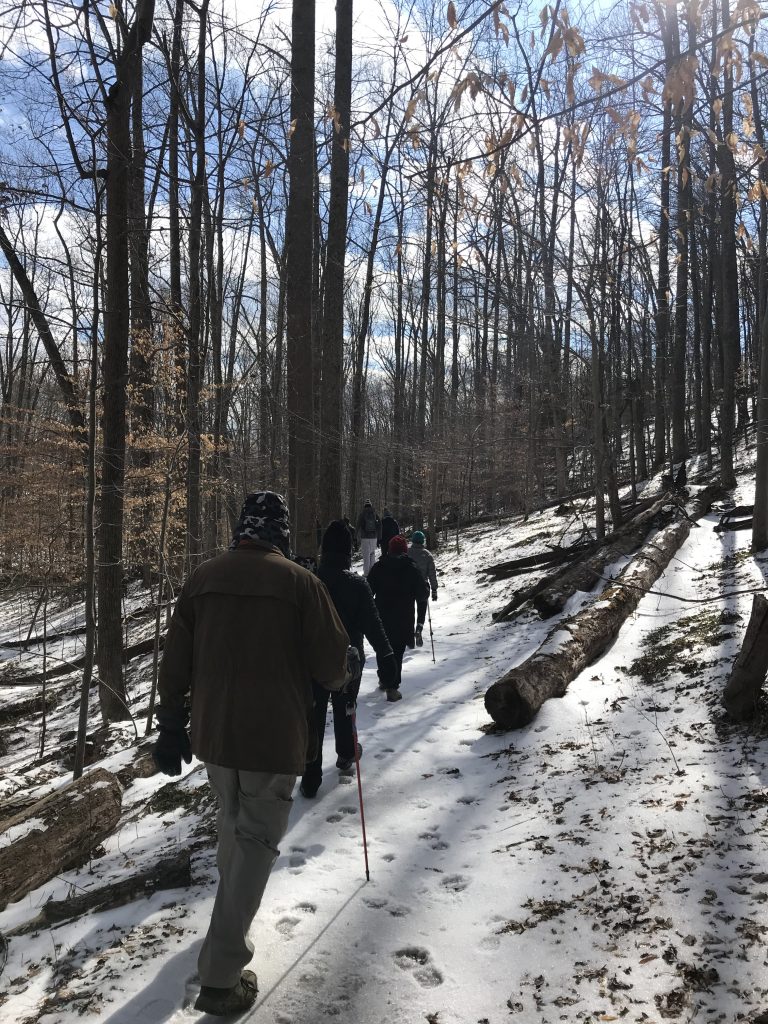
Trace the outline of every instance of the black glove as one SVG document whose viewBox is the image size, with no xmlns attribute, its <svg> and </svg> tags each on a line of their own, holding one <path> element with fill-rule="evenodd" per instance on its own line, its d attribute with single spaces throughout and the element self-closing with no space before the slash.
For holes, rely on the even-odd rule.
<svg viewBox="0 0 768 1024">
<path fill-rule="evenodd" d="M 186 731 L 187 715 L 186 711 L 159 708 L 157 712 L 159 735 L 152 751 L 153 758 L 159 770 L 164 774 L 171 776 L 177 776 L 181 774 L 181 762 L 191 763 L 192 755 L 190 741 Z"/>
<path fill-rule="evenodd" d="M 431 598 L 433 602 L 437 602 L 437 590 L 433 589 L 431 593 Z"/>
<path fill-rule="evenodd" d="M 395 688 L 398 684 L 397 677 L 397 667 L 394 654 L 390 654 L 382 658 L 378 659 L 378 674 L 381 687 L 385 689 Z"/>
<path fill-rule="evenodd" d="M 347 652 L 345 683 L 342 692 L 347 692 L 359 682 L 362 674 L 363 665 L 361 660 L 360 653 L 357 648 L 353 646 L 349 646 Z"/>
</svg>

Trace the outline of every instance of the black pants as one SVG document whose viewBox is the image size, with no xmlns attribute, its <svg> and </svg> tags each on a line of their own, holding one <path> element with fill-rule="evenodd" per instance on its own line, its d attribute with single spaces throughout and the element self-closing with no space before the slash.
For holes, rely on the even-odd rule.
<svg viewBox="0 0 768 1024">
<path fill-rule="evenodd" d="M 322 779 L 322 765 L 323 743 L 326 726 L 329 697 L 332 704 L 336 752 L 338 757 L 349 759 L 355 756 L 351 716 L 347 714 L 347 703 L 352 696 L 356 699 L 358 686 L 351 694 L 332 693 L 313 682 L 314 710 L 314 722 L 317 736 L 318 750 L 316 758 L 305 766 L 303 779 Z"/>
<path fill-rule="evenodd" d="M 417 614 L 417 627 L 423 627 L 427 613 L 428 602 L 429 598 L 421 600 L 417 600 L 416 604 Z"/>
<path fill-rule="evenodd" d="M 399 689 L 402 675 L 402 665 L 404 653 L 406 648 L 406 644 L 401 644 L 391 643 L 397 670 L 396 681 L 394 684 L 390 684 L 390 688 Z M 379 684 L 380 688 L 384 688 L 381 682 L 380 672 L 379 674 Z"/>
</svg>

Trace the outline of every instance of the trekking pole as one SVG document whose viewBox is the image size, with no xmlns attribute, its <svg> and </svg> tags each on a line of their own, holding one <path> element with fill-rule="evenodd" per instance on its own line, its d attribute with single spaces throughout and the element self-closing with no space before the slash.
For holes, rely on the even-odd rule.
<svg viewBox="0 0 768 1024">
<path fill-rule="evenodd" d="M 431 615 L 429 607 L 429 600 L 427 606 L 427 615 L 429 624 L 430 640 L 431 640 L 432 656 L 433 663 L 435 663 L 435 659 L 434 642 L 432 626 L 431 619 Z"/>
<path fill-rule="evenodd" d="M 367 844 L 363 798 L 361 781 L 358 736 L 356 722 L 356 709 L 352 711 L 351 720 L 355 757 L 358 793 L 360 807 L 365 865 L 366 881 L 370 881 L 370 877 Z"/>
</svg>

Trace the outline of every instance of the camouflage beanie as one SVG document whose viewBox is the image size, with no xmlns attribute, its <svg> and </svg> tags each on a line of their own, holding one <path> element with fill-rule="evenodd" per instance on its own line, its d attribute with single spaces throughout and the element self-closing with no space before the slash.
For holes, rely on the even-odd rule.
<svg viewBox="0 0 768 1024">
<path fill-rule="evenodd" d="M 230 549 L 236 549 L 241 540 L 259 540 L 279 548 L 286 557 L 290 558 L 290 527 L 289 510 L 284 498 L 275 492 L 261 491 L 248 494 L 242 506 L 239 520 L 234 532 Z"/>
</svg>

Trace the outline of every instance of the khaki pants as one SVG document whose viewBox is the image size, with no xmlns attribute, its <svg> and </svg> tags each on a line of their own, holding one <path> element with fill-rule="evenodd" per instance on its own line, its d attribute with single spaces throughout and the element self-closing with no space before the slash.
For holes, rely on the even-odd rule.
<svg viewBox="0 0 768 1024">
<path fill-rule="evenodd" d="M 210 764 L 206 765 L 210 782 L 219 799 L 217 864 L 219 872 L 219 882 L 209 929 L 197 961 L 201 985 L 223 988 L 234 986 L 239 980 L 242 970 L 251 960 L 254 947 L 247 934 L 259 906 L 272 868 L 279 853 L 278 845 L 285 833 L 292 802 L 291 794 L 296 780 L 295 776 L 233 770 Z"/>
</svg>

